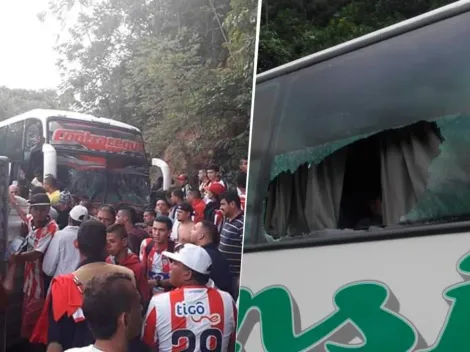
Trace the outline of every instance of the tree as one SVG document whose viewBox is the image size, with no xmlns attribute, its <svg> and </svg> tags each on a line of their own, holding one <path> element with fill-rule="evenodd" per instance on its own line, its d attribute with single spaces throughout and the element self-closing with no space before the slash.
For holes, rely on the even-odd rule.
<svg viewBox="0 0 470 352">
<path fill-rule="evenodd" d="M 188 171 L 210 161 L 216 160 L 228 169 L 235 168 L 239 161 L 225 160 L 229 157 L 236 159 L 247 153 L 255 36 L 257 2 L 250 0 L 190 0 L 127 0 L 94 2 L 83 0 L 50 0 L 48 11 L 40 16 L 46 19 L 51 16 L 63 23 L 69 35 L 60 41 L 56 48 L 61 57 L 60 68 L 65 78 L 61 89 L 73 98 L 72 107 L 80 111 L 124 121 L 143 129 L 148 150 L 154 155 L 166 158 L 175 172 Z M 68 27 L 69 17 L 74 11 L 79 13 L 75 24 Z"/>
<path fill-rule="evenodd" d="M 260 73 L 305 56 L 339 44 L 396 23 L 416 16 L 453 2 L 453 0 L 420 0 L 416 1 L 392 0 L 333 0 L 329 1 L 321 0 L 298 0 L 294 1 L 280 0 L 268 0 L 263 2 L 258 59 L 258 73 Z"/>
<path fill-rule="evenodd" d="M 10 89 L 6 87 L 0 86 L 0 121 L 36 108 L 55 109 L 64 108 L 65 102 L 60 100 L 56 92 L 52 90 L 46 90 L 38 91 L 19 89 Z"/>
</svg>

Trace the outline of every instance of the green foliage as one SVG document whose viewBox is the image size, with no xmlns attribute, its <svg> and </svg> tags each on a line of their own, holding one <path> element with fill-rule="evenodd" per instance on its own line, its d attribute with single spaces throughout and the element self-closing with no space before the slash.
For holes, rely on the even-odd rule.
<svg viewBox="0 0 470 352">
<path fill-rule="evenodd" d="M 61 38 L 56 48 L 61 57 L 60 68 L 65 78 L 62 90 L 76 110 L 124 121 L 143 129 L 148 151 L 152 154 L 167 159 L 174 172 L 189 171 L 211 161 L 221 163 L 227 171 L 239 163 L 225 160 L 228 155 L 236 159 L 247 153 L 255 39 L 257 2 L 252 0 L 138 0 L 107 0 L 97 1 L 75 0 L 50 0 L 48 11 L 40 16 L 47 21 L 49 15 L 63 23 L 66 35 Z M 70 13 L 79 13 L 77 22 L 71 27 L 67 25 Z"/>
<path fill-rule="evenodd" d="M 60 100 L 55 91 L 50 90 L 36 91 L 20 89 L 10 89 L 6 87 L 0 86 L 0 121 L 36 108 L 55 109 L 63 108 L 66 104 L 65 102 Z"/>
<path fill-rule="evenodd" d="M 298 0 L 294 1 L 280 0 L 264 0 L 263 4 L 258 59 L 258 73 L 260 73 L 305 56 L 372 32 L 385 27 L 416 16 L 453 2 L 455 0 L 419 0 L 415 1 L 393 0 Z"/>
</svg>

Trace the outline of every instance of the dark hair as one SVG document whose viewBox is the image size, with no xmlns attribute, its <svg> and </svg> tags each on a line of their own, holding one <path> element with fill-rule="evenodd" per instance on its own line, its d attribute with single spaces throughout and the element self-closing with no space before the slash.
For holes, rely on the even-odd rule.
<svg viewBox="0 0 470 352">
<path fill-rule="evenodd" d="M 171 207 L 171 205 L 167 199 L 165 198 L 158 198 L 156 201 L 157 204 L 159 200 L 160 201 L 166 202 L 164 203 L 169 207 Z"/>
<path fill-rule="evenodd" d="M 184 202 L 177 206 L 177 210 L 179 210 L 190 213 L 190 215 L 193 215 L 194 211 L 193 207 L 187 202 Z"/>
<path fill-rule="evenodd" d="M 135 209 L 129 206 L 124 206 L 120 208 L 119 211 L 121 211 L 128 217 L 131 224 L 133 225 L 135 224 L 136 214 Z"/>
<path fill-rule="evenodd" d="M 115 223 L 107 227 L 106 230 L 107 234 L 112 233 L 116 235 L 121 239 L 127 238 L 128 236 L 128 234 L 124 225 L 118 224 Z"/>
<path fill-rule="evenodd" d="M 169 232 L 170 231 L 171 231 L 173 224 L 172 220 L 169 217 L 165 216 L 157 216 L 154 220 L 154 222 L 163 223 L 165 224 Z"/>
<path fill-rule="evenodd" d="M 220 170 L 219 166 L 216 164 L 212 164 L 210 165 L 206 168 L 206 172 L 208 170 L 212 170 L 216 172 L 219 172 Z"/>
<path fill-rule="evenodd" d="M 83 199 L 79 202 L 85 207 L 86 207 L 89 212 L 90 212 L 93 207 L 93 205 L 89 200 L 85 200 Z"/>
<path fill-rule="evenodd" d="M 121 314 L 131 312 L 134 302 L 136 293 L 131 290 L 129 283 L 132 283 L 132 278 L 127 274 L 116 272 L 94 277 L 85 285 L 82 309 L 86 320 L 91 331 L 95 339 L 108 340 L 116 333 L 118 326 L 118 319 Z"/>
<path fill-rule="evenodd" d="M 202 221 L 201 222 L 202 228 L 209 234 L 212 244 L 217 245 L 218 245 L 220 241 L 220 237 L 219 232 L 216 225 L 212 221 L 204 220 Z"/>
<path fill-rule="evenodd" d="M 72 226 L 79 227 L 81 225 L 82 221 L 78 221 L 73 219 L 69 216 L 69 224 Z"/>
<path fill-rule="evenodd" d="M 32 196 L 36 194 L 46 194 L 47 192 L 43 187 L 37 186 L 31 189 L 30 195 Z"/>
<path fill-rule="evenodd" d="M 116 216 L 116 212 L 114 208 L 110 205 L 101 205 L 98 210 L 101 211 L 107 212 L 111 214 L 114 219 Z"/>
<path fill-rule="evenodd" d="M 52 176 L 49 176 L 44 179 L 44 184 L 47 184 L 54 188 L 58 189 L 58 183 L 56 178 Z"/>
<path fill-rule="evenodd" d="M 102 260 L 103 262 L 105 258 L 106 240 L 106 227 L 101 222 L 94 220 L 87 220 L 80 225 L 77 236 L 78 247 L 80 252 L 88 259 L 92 259 L 97 261 Z"/>
<path fill-rule="evenodd" d="M 191 190 L 188 192 L 194 196 L 192 197 L 199 198 L 197 199 L 202 198 L 201 192 L 197 189 L 192 189 L 194 190 Z"/>
<path fill-rule="evenodd" d="M 236 186 L 242 188 L 246 188 L 247 176 L 248 175 L 244 172 L 239 172 L 236 176 L 235 178 L 235 182 Z"/>
<path fill-rule="evenodd" d="M 154 209 L 149 208 L 147 209 L 143 212 L 150 213 L 154 218 L 156 215 L 156 213 Z"/>
<path fill-rule="evenodd" d="M 192 273 L 192 279 L 196 281 L 199 285 L 205 286 L 208 282 L 210 278 L 210 275 L 207 275 L 199 273 L 191 269 L 189 269 Z"/>
<path fill-rule="evenodd" d="M 171 191 L 172 195 L 182 200 L 184 199 L 184 194 L 182 190 L 180 189 L 175 189 Z"/>
<path fill-rule="evenodd" d="M 240 209 L 241 207 L 241 203 L 240 198 L 237 193 L 236 191 L 225 191 L 220 197 L 220 201 L 224 200 L 228 203 L 235 202 L 235 205 Z"/>
</svg>

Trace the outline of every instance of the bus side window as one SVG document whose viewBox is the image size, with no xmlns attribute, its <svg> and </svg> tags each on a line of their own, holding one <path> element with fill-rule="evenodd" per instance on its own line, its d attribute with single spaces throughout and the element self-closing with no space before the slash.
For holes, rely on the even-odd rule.
<svg viewBox="0 0 470 352">
<path fill-rule="evenodd" d="M 34 171 L 37 169 L 42 169 L 43 165 L 42 160 L 43 162 L 42 147 L 43 142 L 42 133 L 42 128 L 41 121 L 31 118 L 26 121 L 25 135 L 23 148 L 25 169 L 26 173 L 26 177 L 30 180 L 34 177 Z"/>
<path fill-rule="evenodd" d="M 6 142 L 6 155 L 13 161 L 21 162 L 23 158 L 23 141 L 24 121 L 20 121 L 6 126 L 7 129 L 5 138 Z"/>
</svg>

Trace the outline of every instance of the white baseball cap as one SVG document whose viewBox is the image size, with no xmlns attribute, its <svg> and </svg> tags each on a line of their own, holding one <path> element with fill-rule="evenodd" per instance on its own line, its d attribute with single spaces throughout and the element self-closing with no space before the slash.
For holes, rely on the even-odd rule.
<svg viewBox="0 0 470 352">
<path fill-rule="evenodd" d="M 71 210 L 69 214 L 70 218 L 76 221 L 83 222 L 83 221 L 88 219 L 88 211 L 86 207 L 81 205 L 75 205 Z"/>
<path fill-rule="evenodd" d="M 205 249 L 199 246 L 192 244 L 187 243 L 182 245 L 179 250 L 175 253 L 164 251 L 162 254 L 172 260 L 179 262 L 183 264 L 189 268 L 201 274 L 205 275 L 209 275 L 211 271 L 212 260 L 209 255 Z"/>
</svg>

